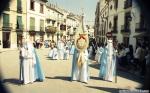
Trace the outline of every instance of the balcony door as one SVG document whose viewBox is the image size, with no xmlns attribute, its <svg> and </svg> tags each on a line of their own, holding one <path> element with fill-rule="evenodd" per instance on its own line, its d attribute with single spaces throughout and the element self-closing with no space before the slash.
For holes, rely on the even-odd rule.
<svg viewBox="0 0 150 93">
<path fill-rule="evenodd" d="M 3 32 L 3 48 L 10 48 L 10 32 Z"/>
<path fill-rule="evenodd" d="M 10 31 L 9 26 L 10 28 L 9 18 L 9 14 L 5 14 L 4 12 L 3 17 L 3 28 L 6 28 L 4 29 L 3 29 L 2 36 L 3 44 L 3 48 L 10 48 Z"/>
</svg>

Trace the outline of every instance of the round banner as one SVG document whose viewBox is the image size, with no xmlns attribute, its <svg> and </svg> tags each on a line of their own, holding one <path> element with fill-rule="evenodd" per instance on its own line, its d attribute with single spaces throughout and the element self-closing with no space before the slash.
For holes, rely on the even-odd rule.
<svg viewBox="0 0 150 93">
<path fill-rule="evenodd" d="M 87 33 L 84 33 L 76 35 L 75 42 L 76 48 L 80 51 L 85 51 L 83 50 L 87 49 L 89 41 L 88 38 L 88 34 Z"/>
</svg>

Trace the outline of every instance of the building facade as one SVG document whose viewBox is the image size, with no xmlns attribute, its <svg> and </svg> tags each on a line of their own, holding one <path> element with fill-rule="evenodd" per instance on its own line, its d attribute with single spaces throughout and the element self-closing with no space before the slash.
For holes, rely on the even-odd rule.
<svg viewBox="0 0 150 93">
<path fill-rule="evenodd" d="M 30 36 L 33 37 L 34 42 L 35 41 L 39 39 L 40 41 L 44 41 L 45 29 L 45 19 L 46 15 L 45 17 L 47 11 L 46 10 L 46 4 L 47 0 L 27 0 L 27 5 L 26 3 L 27 7 L 27 17 L 26 21 L 27 19 L 27 25 L 26 23 L 27 28 L 26 33 L 27 31 L 26 36 Z"/>
<path fill-rule="evenodd" d="M 68 13 L 70 14 L 67 16 L 66 26 L 67 24 L 67 36 L 68 38 L 67 39 L 73 40 L 76 32 L 77 32 L 77 29 L 79 25 L 79 17 L 76 15 L 72 13 Z"/>
<path fill-rule="evenodd" d="M 100 18 L 99 19 L 99 25 L 97 21 L 97 24 L 95 26 L 95 30 L 98 37 L 96 37 L 99 41 L 100 42 L 104 42 L 108 39 L 106 39 L 106 34 L 107 32 L 111 32 L 114 40 L 118 41 L 118 43 L 124 43 L 126 47 L 129 45 L 133 45 L 133 46 L 135 50 L 137 42 L 141 42 L 143 41 L 138 38 L 133 37 L 141 33 L 149 31 L 147 26 L 143 15 L 140 8 L 139 7 L 136 2 L 136 0 L 100 0 L 99 3 L 98 2 L 100 9 L 99 7 L 100 12 L 96 12 L 96 19 Z M 98 11 L 97 9 L 96 11 Z"/>
<path fill-rule="evenodd" d="M 26 25 L 25 27 L 26 21 L 26 6 L 22 6 L 27 3 L 26 2 L 25 0 L 11 0 L 11 1 L 2 14 L 0 18 L 0 49 L 3 48 L 17 48 L 19 44 L 22 37 L 23 32 L 26 30 Z"/>
<path fill-rule="evenodd" d="M 69 28 L 73 29 L 73 31 L 76 31 L 77 25 L 78 23 L 79 25 L 78 15 L 73 14 L 53 4 L 49 4 L 51 3 L 46 1 L 48 0 L 11 0 L 11 1 L 7 7 L 2 14 L 0 18 L 0 49 L 7 48 L 15 48 L 19 47 L 19 46 L 22 41 L 22 37 L 27 38 L 32 37 L 33 41 L 35 41 L 39 39 L 42 43 L 45 40 L 53 40 L 57 42 L 57 41 L 60 37 L 64 37 L 64 39 L 70 38 L 71 35 L 72 37 L 72 30 L 69 30 Z M 72 14 L 71 16 L 69 15 Z"/>
</svg>

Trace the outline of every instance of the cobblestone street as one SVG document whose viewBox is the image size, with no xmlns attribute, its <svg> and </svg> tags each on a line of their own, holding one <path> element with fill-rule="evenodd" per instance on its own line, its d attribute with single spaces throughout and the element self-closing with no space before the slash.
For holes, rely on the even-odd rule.
<svg viewBox="0 0 150 93">
<path fill-rule="evenodd" d="M 119 71 L 118 74 L 117 79 L 117 83 L 113 82 L 104 81 L 99 79 L 98 77 L 99 71 L 98 64 L 90 63 L 89 69 L 90 79 L 88 82 L 88 84 L 83 83 L 74 81 L 72 82 L 70 81 L 71 71 L 72 61 L 71 56 L 69 60 L 51 60 L 47 57 L 49 48 L 45 49 L 38 49 L 37 52 L 40 58 L 43 71 L 45 75 L 45 79 L 44 82 L 36 82 L 32 84 L 23 85 L 19 84 L 19 79 L 18 81 L 19 75 L 19 51 L 17 50 L 8 50 L 1 52 L 0 53 L 0 67 L 2 71 L 3 79 L 4 84 L 10 92 L 11 93 L 116 93 L 120 90 L 118 89 L 134 89 L 140 87 L 139 79 L 135 76 L 128 73 L 122 72 Z"/>
</svg>

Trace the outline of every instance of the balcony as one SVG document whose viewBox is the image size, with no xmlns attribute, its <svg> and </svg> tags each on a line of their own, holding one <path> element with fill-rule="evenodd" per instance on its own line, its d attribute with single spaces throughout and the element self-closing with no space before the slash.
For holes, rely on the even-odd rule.
<svg viewBox="0 0 150 93">
<path fill-rule="evenodd" d="M 61 32 L 62 31 L 66 31 L 66 25 L 61 24 L 60 27 Z"/>
<path fill-rule="evenodd" d="M 146 30 L 147 29 L 143 26 L 144 25 L 140 23 L 136 23 L 135 30 L 135 32 L 145 32 Z"/>
<path fill-rule="evenodd" d="M 132 0 L 126 0 L 124 3 L 124 9 L 126 9 L 132 7 Z"/>
<path fill-rule="evenodd" d="M 9 6 L 4 9 L 6 11 L 10 11 L 10 7 Z"/>
<path fill-rule="evenodd" d="M 40 27 L 40 31 L 44 31 L 45 30 L 44 27 Z"/>
<path fill-rule="evenodd" d="M 30 26 L 30 31 L 35 31 L 35 26 Z"/>
<path fill-rule="evenodd" d="M 125 25 L 121 25 L 121 33 L 130 33 L 131 31 L 130 32 L 130 27 L 128 27 Z"/>
<path fill-rule="evenodd" d="M 16 24 L 16 30 L 19 31 L 23 31 L 24 27 L 24 25 L 20 25 Z"/>
<path fill-rule="evenodd" d="M 22 7 L 17 7 L 17 13 L 22 13 Z"/>
<path fill-rule="evenodd" d="M 118 31 L 116 26 L 113 27 L 111 32 L 113 33 L 117 33 Z"/>
<path fill-rule="evenodd" d="M 36 31 L 30 30 L 29 33 L 32 37 L 33 36 L 36 34 Z"/>
<path fill-rule="evenodd" d="M 48 2 L 48 0 L 47 0 L 41 0 L 39 1 Z"/>
<path fill-rule="evenodd" d="M 3 23 L 3 25 L 2 30 L 6 30 L 10 31 L 12 28 L 12 24 L 10 23 Z"/>
<path fill-rule="evenodd" d="M 55 34 L 57 31 L 57 27 L 49 26 L 48 26 L 45 28 L 47 33 Z"/>
</svg>

